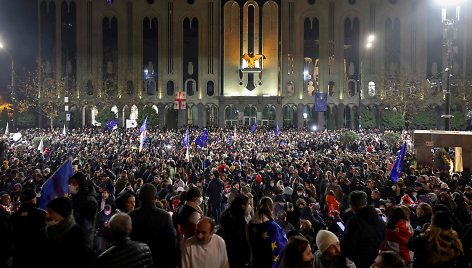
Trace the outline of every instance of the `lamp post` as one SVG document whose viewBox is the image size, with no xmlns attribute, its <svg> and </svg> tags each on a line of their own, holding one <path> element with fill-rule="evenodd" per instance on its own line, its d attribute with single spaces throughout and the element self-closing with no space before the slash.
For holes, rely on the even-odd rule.
<svg viewBox="0 0 472 268">
<path fill-rule="evenodd" d="M 0 50 L 2 50 L 10 57 L 11 63 L 11 90 L 10 95 L 11 93 L 12 109 L 12 128 L 14 131 L 15 127 L 15 77 L 14 64 L 14 60 L 12 54 L 7 50 L 5 48 L 4 44 L 0 42 Z"/>
<path fill-rule="evenodd" d="M 359 132 L 361 128 L 362 127 L 361 122 L 362 117 L 361 114 L 361 110 L 362 92 L 362 88 L 363 82 L 362 84 L 363 75 L 362 77 L 363 67 L 363 61 L 365 54 L 364 50 L 363 49 L 360 62 L 359 79 L 358 98 L 358 128 Z M 373 42 L 375 41 L 375 35 L 373 34 L 369 34 L 366 40 L 365 47 L 366 50 L 370 50 L 373 46 Z"/>
<path fill-rule="evenodd" d="M 453 47 L 456 36 L 457 29 L 456 28 L 456 24 L 459 20 L 460 16 L 460 4 L 465 1 L 461 0 L 436 0 L 435 3 L 442 5 L 442 15 L 441 19 L 444 26 L 443 29 L 443 46 L 445 50 L 446 60 L 446 67 L 443 72 L 446 76 L 446 90 L 444 90 L 445 98 L 445 113 L 440 117 L 444 118 L 444 130 L 450 130 L 450 119 L 454 116 L 451 113 L 451 94 L 450 79 L 453 75 L 452 63 L 453 59 Z M 452 11 L 450 10 L 454 10 L 453 16 L 447 11 Z"/>
</svg>

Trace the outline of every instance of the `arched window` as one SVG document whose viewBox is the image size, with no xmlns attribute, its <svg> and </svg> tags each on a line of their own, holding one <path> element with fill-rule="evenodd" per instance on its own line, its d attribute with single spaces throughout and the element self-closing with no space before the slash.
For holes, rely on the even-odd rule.
<svg viewBox="0 0 472 268">
<path fill-rule="evenodd" d="M 214 94 L 214 82 L 212 81 L 208 81 L 207 84 L 207 95 L 209 96 L 213 96 Z"/>
<path fill-rule="evenodd" d="M 227 106 L 225 109 L 225 126 L 228 127 L 236 126 L 238 125 L 239 115 L 239 111 L 236 107 L 232 106 Z"/>
<path fill-rule="evenodd" d="M 131 120 L 137 120 L 138 118 L 138 107 L 135 105 L 134 104 L 131 108 L 130 117 Z"/>
<path fill-rule="evenodd" d="M 376 92 L 376 87 L 375 82 L 371 81 L 368 84 L 368 95 L 371 96 L 375 96 Z"/>
<path fill-rule="evenodd" d="M 334 96 L 335 92 L 335 83 L 334 81 L 330 81 L 328 84 L 328 95 L 330 96 Z"/>
<path fill-rule="evenodd" d="M 174 94 L 174 82 L 172 81 L 168 81 L 167 84 L 166 91 L 168 96 L 173 96 Z"/>
<path fill-rule="evenodd" d="M 264 126 L 275 126 L 276 110 L 274 106 L 273 105 L 269 105 L 263 108 L 262 115 L 261 124 Z"/>
</svg>

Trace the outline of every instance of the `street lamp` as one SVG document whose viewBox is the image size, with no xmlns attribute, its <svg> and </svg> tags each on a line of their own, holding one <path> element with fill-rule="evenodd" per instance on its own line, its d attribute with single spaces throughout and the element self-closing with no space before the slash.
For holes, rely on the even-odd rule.
<svg viewBox="0 0 472 268">
<path fill-rule="evenodd" d="M 446 76 L 446 90 L 444 91 L 445 97 L 445 114 L 441 116 L 444 120 L 444 128 L 446 131 L 450 130 L 450 119 L 454 116 L 451 113 L 451 94 L 450 79 L 453 75 L 452 63 L 453 59 L 453 47 L 456 36 L 457 29 L 455 24 L 459 21 L 460 15 L 460 5 L 466 1 L 464 0 L 435 0 L 436 3 L 442 6 L 442 15 L 441 19 L 444 26 L 443 29 L 443 46 L 445 50 L 446 58 L 446 68 L 444 68 L 444 72 Z M 450 12 L 453 8 L 455 13 L 451 16 Z"/>
<path fill-rule="evenodd" d="M 2 42 L 0 42 L 0 50 L 2 50 L 10 57 L 11 63 L 11 93 L 12 109 L 12 113 L 13 115 L 12 120 L 12 128 L 15 129 L 15 85 L 15 77 L 14 64 L 14 60 L 12 54 L 7 50 Z"/>
<path fill-rule="evenodd" d="M 361 118 L 362 120 L 361 114 L 361 110 L 362 90 L 362 85 L 363 85 L 362 81 L 363 77 L 362 75 L 363 69 L 363 60 L 366 53 L 362 49 L 362 53 L 360 63 L 359 83 L 358 96 L 358 130 L 362 129 L 361 128 Z M 365 47 L 366 51 L 372 49 L 374 41 L 375 41 L 375 35 L 373 34 L 369 34 L 366 40 Z"/>
</svg>

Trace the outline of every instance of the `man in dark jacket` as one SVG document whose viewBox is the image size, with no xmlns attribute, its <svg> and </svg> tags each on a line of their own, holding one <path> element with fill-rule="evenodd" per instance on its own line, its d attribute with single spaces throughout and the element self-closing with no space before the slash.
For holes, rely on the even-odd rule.
<svg viewBox="0 0 472 268">
<path fill-rule="evenodd" d="M 149 268 L 153 267 L 152 256 L 150 249 L 146 244 L 139 242 L 133 241 L 129 238 L 132 228 L 132 224 L 131 217 L 125 213 L 117 213 L 110 219 L 109 226 L 114 241 L 108 249 L 99 256 L 95 262 L 95 267 L 99 268 L 108 267 Z"/>
<path fill-rule="evenodd" d="M 221 216 L 221 210 L 222 196 L 224 188 L 224 184 L 223 182 L 219 177 L 219 176 L 218 172 L 215 172 L 209 176 L 211 180 L 208 185 L 207 190 L 206 192 L 209 199 L 208 201 L 209 213 L 211 217 L 215 220 L 215 224 L 219 225 L 220 214 Z"/>
<path fill-rule="evenodd" d="M 70 200 L 65 197 L 59 197 L 49 202 L 47 206 L 46 222 L 47 226 L 40 231 L 39 239 L 36 244 L 39 258 L 36 261 L 36 267 L 46 267 L 57 268 L 61 267 L 84 268 L 91 267 L 92 263 L 92 252 L 88 246 L 87 235 L 81 227 L 76 223 L 72 213 L 72 205 Z"/>
<path fill-rule="evenodd" d="M 347 222 L 346 227 L 341 242 L 341 251 L 345 253 L 346 257 L 352 260 L 358 268 L 368 268 L 374 261 L 379 251 L 380 245 L 384 238 L 385 225 L 377 215 L 375 209 L 371 206 L 367 206 L 367 196 L 365 192 L 356 190 L 350 193 L 349 198 L 350 209 L 355 213 Z"/>
<path fill-rule="evenodd" d="M 87 242 L 90 249 L 94 248 L 93 247 L 93 242 L 95 226 L 96 215 L 98 211 L 98 206 L 96 198 L 95 190 L 93 186 L 91 181 L 86 180 L 85 176 L 82 172 L 78 172 L 69 178 L 69 192 L 71 196 L 72 203 L 73 209 L 73 215 L 76 223 L 83 229 L 87 236 Z"/>
<path fill-rule="evenodd" d="M 14 244 L 13 263 L 13 267 L 31 267 L 36 265 L 36 258 L 25 258 L 25 253 L 27 252 L 32 253 L 37 251 L 35 245 L 32 241 L 38 241 L 40 230 L 46 226 L 45 216 L 46 212 L 43 210 L 36 208 L 37 199 L 36 198 L 36 192 L 30 189 L 23 191 L 21 199 L 22 203 L 18 211 L 15 212 L 11 217 L 12 224 L 14 232 Z"/>
<path fill-rule="evenodd" d="M 132 230 L 130 236 L 132 240 L 146 243 L 151 249 L 154 267 L 173 268 L 176 266 L 177 257 L 176 250 L 176 235 L 175 230 L 172 224 L 171 216 L 163 210 L 156 207 L 155 203 L 157 195 L 157 189 L 151 184 L 144 184 L 141 189 L 139 195 L 139 199 L 141 202 L 141 207 L 131 212 L 130 216 L 132 220 Z"/>
</svg>

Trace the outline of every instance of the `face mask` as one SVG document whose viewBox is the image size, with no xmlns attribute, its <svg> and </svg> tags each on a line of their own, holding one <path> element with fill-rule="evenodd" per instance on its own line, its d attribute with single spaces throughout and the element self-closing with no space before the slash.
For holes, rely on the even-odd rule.
<svg viewBox="0 0 472 268">
<path fill-rule="evenodd" d="M 106 211 L 105 209 L 104 214 L 108 216 L 109 215 L 111 214 L 111 209 L 110 211 Z"/>
<path fill-rule="evenodd" d="M 309 195 L 305 193 L 303 196 L 306 198 L 310 197 L 309 196 Z"/>
<path fill-rule="evenodd" d="M 302 196 L 303 192 L 298 192 L 296 193 L 300 196 Z"/>
<path fill-rule="evenodd" d="M 274 187 L 275 184 L 274 183 L 270 183 L 270 186 L 273 187 Z"/>
<path fill-rule="evenodd" d="M 197 201 L 198 205 L 201 205 L 203 201 L 203 197 L 199 197 Z"/>
<path fill-rule="evenodd" d="M 50 221 L 46 221 L 47 226 L 53 226 L 58 224 L 60 222 L 57 220 L 48 220 Z"/>
<path fill-rule="evenodd" d="M 78 190 L 78 186 L 70 185 L 68 187 L 69 189 L 69 193 L 72 194 L 77 194 Z"/>
</svg>

